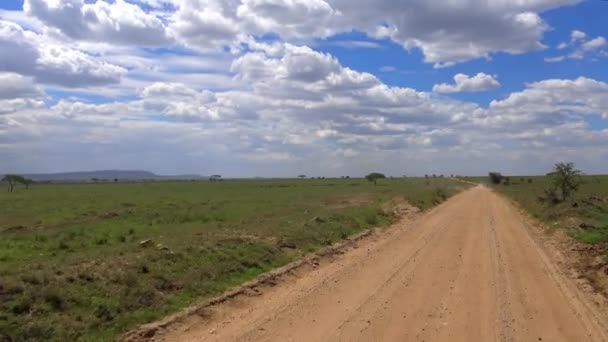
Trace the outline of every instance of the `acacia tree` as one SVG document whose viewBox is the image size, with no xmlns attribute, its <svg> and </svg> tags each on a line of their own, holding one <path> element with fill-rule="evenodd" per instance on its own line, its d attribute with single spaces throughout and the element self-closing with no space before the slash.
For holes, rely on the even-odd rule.
<svg viewBox="0 0 608 342">
<path fill-rule="evenodd" d="M 23 182 L 21 183 L 26 187 L 24 188 L 29 189 L 29 186 L 35 182 L 31 179 L 27 178 L 23 178 Z"/>
<path fill-rule="evenodd" d="M 8 192 L 13 192 L 14 188 L 14 187 L 17 183 L 21 183 L 22 184 L 28 189 L 30 185 L 33 181 L 22 176 L 18 175 L 10 174 L 8 174 L 3 177 L 1 181 L 9 183 L 8 184 Z"/>
<path fill-rule="evenodd" d="M 575 191 L 577 191 L 581 183 L 581 178 L 582 172 L 574 167 L 574 163 L 570 162 L 566 163 L 557 163 L 550 174 L 553 179 L 553 184 L 555 188 L 560 192 L 563 201 L 567 200 Z"/>
<path fill-rule="evenodd" d="M 373 182 L 375 187 L 376 184 L 377 186 L 377 180 L 380 179 L 385 179 L 386 177 L 384 174 L 376 172 L 374 172 L 365 176 L 365 177 L 369 182 Z"/>
</svg>

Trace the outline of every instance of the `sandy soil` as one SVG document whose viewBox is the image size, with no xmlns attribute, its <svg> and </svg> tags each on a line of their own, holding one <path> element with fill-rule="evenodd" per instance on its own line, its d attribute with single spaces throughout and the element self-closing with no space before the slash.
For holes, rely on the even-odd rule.
<svg viewBox="0 0 608 342">
<path fill-rule="evenodd" d="M 158 331 L 147 339 L 170 341 L 607 341 L 604 308 L 593 301 L 593 294 L 583 291 L 542 240 L 539 234 L 509 202 L 481 185 L 456 196 L 413 221 L 406 219 L 387 230 L 362 240 L 344 253 L 287 275 L 279 282 L 209 308 Z"/>
</svg>

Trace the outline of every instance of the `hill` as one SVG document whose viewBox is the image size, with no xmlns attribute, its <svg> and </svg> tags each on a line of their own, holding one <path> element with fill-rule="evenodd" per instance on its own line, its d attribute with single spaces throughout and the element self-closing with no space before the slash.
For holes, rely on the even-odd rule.
<svg viewBox="0 0 608 342">
<path fill-rule="evenodd" d="M 102 180 L 112 180 L 117 179 L 122 181 L 127 180 L 135 181 L 140 180 L 175 180 L 198 179 L 208 178 L 198 175 L 158 175 L 149 171 L 133 170 L 99 170 L 95 171 L 83 171 L 73 172 L 51 173 L 24 174 L 24 176 L 32 179 L 35 181 L 44 181 L 61 182 L 59 181 L 76 182 L 89 181 L 93 179 Z"/>
</svg>

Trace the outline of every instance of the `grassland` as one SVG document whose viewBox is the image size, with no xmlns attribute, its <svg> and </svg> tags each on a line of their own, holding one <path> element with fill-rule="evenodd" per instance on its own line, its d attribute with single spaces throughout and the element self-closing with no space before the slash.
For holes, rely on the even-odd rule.
<svg viewBox="0 0 608 342">
<path fill-rule="evenodd" d="M 550 177 L 510 177 L 511 185 L 494 185 L 494 188 L 515 200 L 524 208 L 528 210 L 533 216 L 542 221 L 551 229 L 566 229 L 568 233 L 580 242 L 596 244 L 608 243 L 608 176 L 597 176 L 590 175 L 582 177 L 582 183 L 579 190 L 569 200 L 556 204 L 544 203 L 538 200 L 543 194 L 544 190 L 550 188 L 552 180 Z M 487 178 L 476 179 L 487 183 Z"/>
<path fill-rule="evenodd" d="M 63 341 L 88 340 L 110 340 L 135 325 L 154 320 L 197 301 L 219 293 L 272 268 L 280 266 L 367 228 L 388 225 L 394 218 L 384 207 L 390 199 L 400 195 L 422 209 L 427 209 L 462 189 L 467 185 L 445 179 L 387 179 L 374 186 L 363 180 L 351 179 L 327 180 L 255 180 L 207 182 L 108 183 L 104 184 L 40 184 L 28 190 L 20 188 L 14 193 L 0 191 L 0 341 L 52 340 Z"/>
</svg>

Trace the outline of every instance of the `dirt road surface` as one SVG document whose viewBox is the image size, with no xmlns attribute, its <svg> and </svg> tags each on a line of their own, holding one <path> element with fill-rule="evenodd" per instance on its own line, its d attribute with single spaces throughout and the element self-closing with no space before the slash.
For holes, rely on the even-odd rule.
<svg viewBox="0 0 608 342">
<path fill-rule="evenodd" d="M 605 321 L 600 309 L 564 272 L 534 236 L 534 230 L 514 207 L 504 199 L 483 186 L 478 186 L 456 196 L 413 221 L 406 220 L 385 231 L 363 241 L 341 255 L 257 293 L 220 304 L 205 315 L 193 315 L 157 334 L 153 340 L 179 341 L 607 341 Z"/>
</svg>

